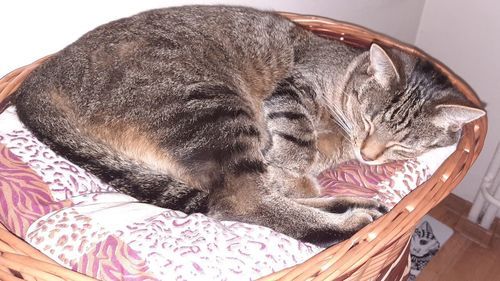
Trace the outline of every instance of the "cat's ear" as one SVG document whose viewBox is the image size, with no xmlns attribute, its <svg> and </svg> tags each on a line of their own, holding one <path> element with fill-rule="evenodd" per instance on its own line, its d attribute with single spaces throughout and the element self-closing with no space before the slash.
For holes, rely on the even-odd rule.
<svg viewBox="0 0 500 281">
<path fill-rule="evenodd" d="M 433 233 L 432 227 L 431 226 L 429 222 L 427 221 L 425 221 L 423 227 L 425 227 L 426 232 L 429 233 Z"/>
<path fill-rule="evenodd" d="M 442 104 L 442 105 L 436 105 L 437 113 L 433 121 L 436 126 L 448 128 L 453 131 L 457 131 L 461 129 L 464 124 L 471 122 L 485 115 L 487 113 L 483 110 L 479 109 L 462 105 Z"/>
<path fill-rule="evenodd" d="M 396 67 L 394 63 L 385 51 L 377 44 L 373 43 L 370 48 L 369 54 L 370 60 L 370 64 L 368 68 L 368 74 L 373 75 L 378 83 L 385 88 L 390 87 L 391 83 L 399 81 L 400 78 Z"/>
</svg>

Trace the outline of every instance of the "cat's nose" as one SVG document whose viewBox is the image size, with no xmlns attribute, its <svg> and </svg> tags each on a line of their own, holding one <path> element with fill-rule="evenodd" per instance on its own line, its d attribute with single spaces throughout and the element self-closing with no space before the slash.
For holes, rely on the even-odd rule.
<svg viewBox="0 0 500 281">
<path fill-rule="evenodd" d="M 368 162 L 373 161 L 379 158 L 384 152 L 386 148 L 385 144 L 378 141 L 373 137 L 369 136 L 363 143 L 360 150 L 360 154 L 363 160 Z"/>
<path fill-rule="evenodd" d="M 368 161 L 373 161 L 379 157 L 375 157 L 371 155 L 366 155 L 365 152 L 364 153 L 362 149 L 360 152 L 360 153 L 363 160 Z"/>
</svg>

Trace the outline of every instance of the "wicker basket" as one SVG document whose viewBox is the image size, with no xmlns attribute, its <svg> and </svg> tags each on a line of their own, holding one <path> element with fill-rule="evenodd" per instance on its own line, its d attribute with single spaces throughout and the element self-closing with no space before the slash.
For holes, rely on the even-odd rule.
<svg viewBox="0 0 500 281">
<path fill-rule="evenodd" d="M 456 150 L 439 168 L 431 178 L 403 199 L 387 214 L 358 232 L 352 238 L 323 251 L 302 264 L 265 276 L 262 280 L 400 280 L 407 275 L 407 271 L 394 272 L 395 264 L 408 264 L 408 248 L 409 240 L 416 224 L 426 213 L 448 195 L 463 178 L 481 150 L 484 142 L 487 128 L 487 118 L 483 117 L 465 126 L 463 135 Z M 62 267 L 9 232 L 0 223 L 0 280 L 95 280 Z M 438 61 L 419 50 L 396 40 L 356 25 L 313 16 L 284 13 L 290 19 L 321 35 L 343 41 L 349 44 L 368 47 L 374 41 L 384 46 L 395 47 L 430 61 L 450 79 L 455 87 L 476 105 L 481 106 L 481 102 L 468 85 Z M 8 97 L 19 85 L 32 70 L 45 61 L 47 57 L 9 73 L 0 80 L 0 110 L 4 109 L 8 103 Z"/>
</svg>

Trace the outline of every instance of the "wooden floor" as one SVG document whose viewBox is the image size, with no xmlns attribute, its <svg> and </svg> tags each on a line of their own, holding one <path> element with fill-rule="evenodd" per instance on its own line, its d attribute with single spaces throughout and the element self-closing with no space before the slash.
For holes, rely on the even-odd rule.
<svg viewBox="0 0 500 281">
<path fill-rule="evenodd" d="M 466 221 L 465 232 L 471 233 L 475 233 L 474 237 L 484 242 L 488 240 L 485 235 L 476 225 L 468 224 L 465 218 L 470 207 L 470 203 L 457 197 L 452 194 L 439 205 L 431 211 L 430 215 L 446 224 L 454 229 L 454 234 L 444 245 L 437 254 L 418 276 L 417 281 L 500 281 L 500 224 L 497 219 L 494 225 L 494 230 L 489 233 L 491 238 L 488 243 L 487 247 L 479 245 L 459 232 L 463 228 Z"/>
</svg>

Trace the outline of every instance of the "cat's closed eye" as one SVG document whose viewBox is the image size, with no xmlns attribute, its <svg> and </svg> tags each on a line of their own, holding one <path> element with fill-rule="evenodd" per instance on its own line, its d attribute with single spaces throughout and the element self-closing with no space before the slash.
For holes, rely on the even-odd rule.
<svg viewBox="0 0 500 281">
<path fill-rule="evenodd" d="M 408 150 L 412 150 L 412 147 L 409 146 L 405 144 L 397 142 L 388 142 L 386 146 L 386 149 L 393 149 Z"/>
</svg>

